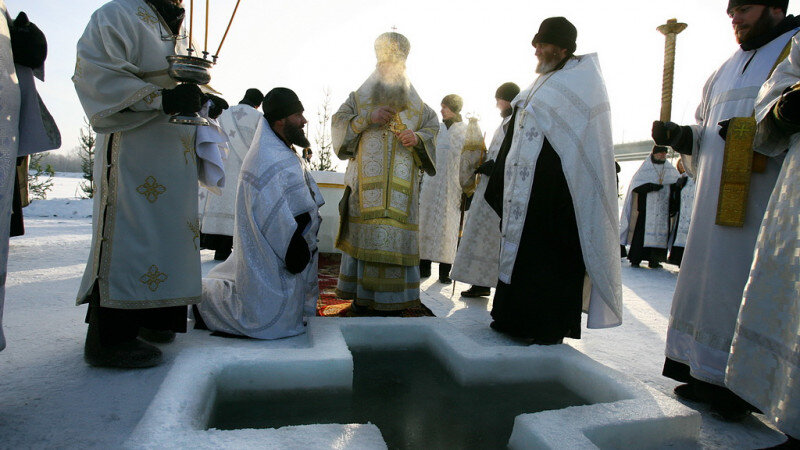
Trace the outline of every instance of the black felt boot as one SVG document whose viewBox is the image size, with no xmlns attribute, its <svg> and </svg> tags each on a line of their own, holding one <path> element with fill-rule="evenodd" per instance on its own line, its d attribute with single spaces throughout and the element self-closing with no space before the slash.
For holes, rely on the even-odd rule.
<svg viewBox="0 0 800 450">
<path fill-rule="evenodd" d="M 124 368 L 143 368 L 155 366 L 162 362 L 162 354 L 159 349 L 136 338 L 134 331 L 132 336 L 128 336 L 129 333 L 116 330 L 109 326 L 103 327 L 101 313 L 96 312 L 89 315 L 89 325 L 84 350 L 84 359 L 89 365 L 97 367 Z"/>
<path fill-rule="evenodd" d="M 491 292 L 489 287 L 477 286 L 473 285 L 467 290 L 461 292 L 461 297 L 474 298 L 484 296 L 490 296 Z"/>
</svg>

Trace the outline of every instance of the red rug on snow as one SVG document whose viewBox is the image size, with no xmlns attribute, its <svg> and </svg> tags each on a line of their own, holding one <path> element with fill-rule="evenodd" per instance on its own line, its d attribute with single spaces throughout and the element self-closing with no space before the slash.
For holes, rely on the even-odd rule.
<svg viewBox="0 0 800 450">
<path fill-rule="evenodd" d="M 341 254 L 320 254 L 319 261 L 318 281 L 319 285 L 320 295 L 317 305 L 317 316 L 328 317 L 346 317 L 375 316 L 380 314 L 371 311 L 367 311 L 363 313 L 356 313 L 351 309 L 352 301 L 337 297 L 335 292 L 338 280 L 339 269 L 341 257 Z M 417 307 L 404 310 L 400 313 L 399 317 L 416 317 L 435 316 L 424 304 Z"/>
</svg>

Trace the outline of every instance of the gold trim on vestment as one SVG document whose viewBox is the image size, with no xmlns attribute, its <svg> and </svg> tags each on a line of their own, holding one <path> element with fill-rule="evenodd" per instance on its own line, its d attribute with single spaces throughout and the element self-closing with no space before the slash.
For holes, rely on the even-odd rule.
<svg viewBox="0 0 800 450">
<path fill-rule="evenodd" d="M 352 300 L 354 304 L 360 307 L 364 307 L 380 311 L 393 311 L 417 307 L 421 305 L 419 298 L 408 302 L 396 303 L 382 303 L 369 299 L 357 298 L 356 293 L 342 291 L 337 288 L 335 292 L 337 297 L 346 300 Z"/>
<path fill-rule="evenodd" d="M 358 196 L 360 207 L 360 215 L 363 219 L 392 218 L 401 222 L 406 222 L 410 216 L 412 205 L 412 191 L 416 183 L 417 173 L 415 164 L 419 164 L 412 149 L 402 146 L 393 132 L 389 131 L 388 125 L 380 128 L 368 128 L 363 131 L 356 154 L 358 183 Z M 394 120 L 408 127 L 407 123 L 411 122 L 415 125 L 411 130 L 418 130 L 422 124 L 424 104 L 419 97 L 411 98 L 409 106 L 400 112 Z M 380 163 L 380 172 L 373 176 L 367 176 L 365 172 L 368 168 L 374 170 L 376 161 L 365 161 L 365 158 L 376 157 L 376 151 L 368 152 L 364 145 L 375 140 L 366 138 L 363 134 L 375 134 L 382 133 Z M 412 161 L 412 167 L 409 167 L 409 180 L 395 175 L 396 163 L 406 156 Z M 359 114 L 356 118 L 362 117 L 361 112 L 369 109 L 373 106 L 366 94 L 356 94 L 355 98 L 356 108 Z M 393 201 L 396 192 L 406 197 L 402 208 Z M 379 204 L 372 206 L 377 200 Z M 380 199 L 373 198 L 379 195 Z M 395 122 L 394 127 L 398 126 Z"/>
<path fill-rule="evenodd" d="M 389 264 L 393 264 L 405 266 L 415 266 L 419 264 L 419 254 L 401 254 L 396 252 L 380 250 L 372 250 L 355 247 L 354 245 L 345 240 L 341 240 L 337 243 L 337 247 L 352 257 L 359 260 L 366 261 L 379 261 Z"/>
<path fill-rule="evenodd" d="M 725 141 L 723 162 L 715 224 L 722 226 L 744 227 L 750 183 L 752 172 L 760 173 L 766 169 L 766 155 L 754 153 L 753 144 L 757 125 L 754 116 L 749 117 L 738 117 L 730 119 Z M 792 37 L 779 54 L 767 77 L 768 80 L 779 63 L 786 59 L 790 53 Z"/>
<path fill-rule="evenodd" d="M 716 217 L 716 224 L 721 226 L 742 227 L 745 220 L 753 159 L 753 153 L 752 148 L 756 130 L 756 120 L 752 117 L 735 117 L 730 120 L 726 137 Z"/>
</svg>

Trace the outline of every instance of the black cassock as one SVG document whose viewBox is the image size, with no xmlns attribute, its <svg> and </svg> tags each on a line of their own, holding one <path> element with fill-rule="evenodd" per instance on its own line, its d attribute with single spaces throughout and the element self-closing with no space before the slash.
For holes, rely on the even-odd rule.
<svg viewBox="0 0 800 450">
<path fill-rule="evenodd" d="M 559 156 L 545 137 L 540 155 L 537 160 L 529 203 L 510 284 L 498 281 L 491 314 L 494 321 L 493 328 L 513 336 L 533 339 L 534 343 L 550 344 L 559 342 L 563 337 L 580 338 L 580 329 L 583 285 L 585 270 L 573 203 Z M 515 117 L 513 115 L 486 189 L 485 197 L 490 206 L 502 217 L 505 162 L 513 137 Z"/>
</svg>

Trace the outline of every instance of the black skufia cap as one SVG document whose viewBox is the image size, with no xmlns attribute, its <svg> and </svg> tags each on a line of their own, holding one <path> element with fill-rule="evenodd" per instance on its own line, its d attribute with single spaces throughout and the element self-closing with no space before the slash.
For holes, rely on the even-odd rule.
<svg viewBox="0 0 800 450">
<path fill-rule="evenodd" d="M 567 50 L 571 54 L 575 52 L 576 48 L 577 30 L 573 24 L 563 17 L 551 17 L 542 21 L 539 30 L 532 40 L 532 44 L 545 43 L 556 45 Z"/>
<path fill-rule="evenodd" d="M 303 112 L 304 108 L 297 95 L 290 89 L 282 87 L 278 87 L 273 89 L 267 93 L 263 100 L 262 107 L 264 115 L 269 123 L 277 121 L 299 112 Z"/>
</svg>

